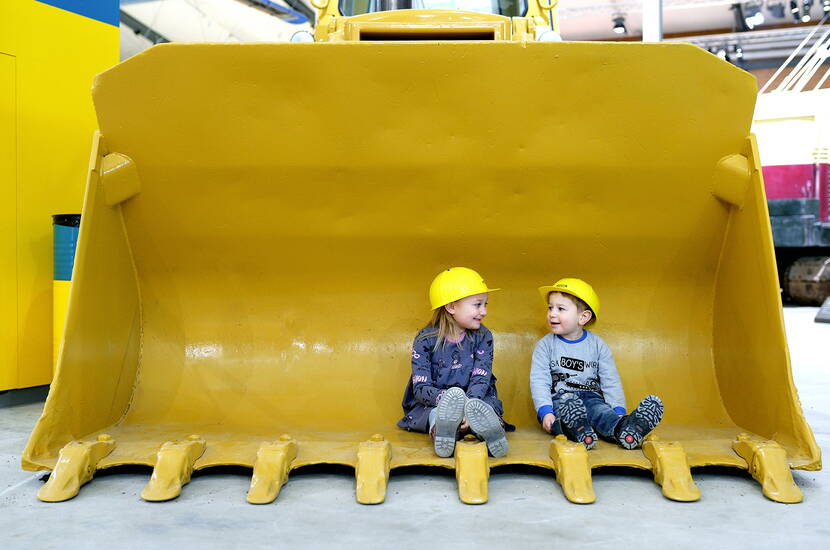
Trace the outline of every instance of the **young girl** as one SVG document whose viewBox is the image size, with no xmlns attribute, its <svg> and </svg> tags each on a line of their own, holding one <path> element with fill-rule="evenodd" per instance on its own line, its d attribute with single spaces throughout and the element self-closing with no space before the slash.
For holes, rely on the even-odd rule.
<svg viewBox="0 0 830 550">
<path fill-rule="evenodd" d="M 496 377 L 492 374 L 493 338 L 491 332 L 480 323 L 486 315 L 487 294 L 500 289 L 489 289 L 478 273 L 471 269 L 456 267 L 441 272 L 432 282 L 429 293 L 433 315 L 431 321 L 416 336 L 412 351 L 412 375 L 407 385 L 402 402 L 404 417 L 396 424 L 405 430 L 429 433 L 433 438 L 437 456 L 448 457 L 453 455 L 456 441 L 468 430 L 485 441 L 491 456 L 498 457 L 506 455 L 508 446 L 504 428 L 515 429 L 502 420 L 503 408 L 496 391 Z"/>
</svg>

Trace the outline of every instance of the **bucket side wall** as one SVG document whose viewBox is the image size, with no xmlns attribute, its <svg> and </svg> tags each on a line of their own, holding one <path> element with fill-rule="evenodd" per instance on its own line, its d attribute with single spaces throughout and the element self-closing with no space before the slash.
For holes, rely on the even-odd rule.
<svg viewBox="0 0 830 550">
<path fill-rule="evenodd" d="M 100 160 L 104 153 L 100 137 L 97 133 L 94 141 L 72 282 L 63 344 L 60 349 L 56 374 L 42 415 L 35 428 L 22 458 L 24 468 L 33 469 L 52 464 L 60 448 L 68 442 L 104 429 L 118 421 L 128 408 L 136 379 L 140 347 L 140 317 L 138 287 L 120 206 L 107 206 L 104 202 L 100 176 Z"/>
<path fill-rule="evenodd" d="M 714 352 L 716 373 L 724 405 L 733 421 L 742 428 L 774 440 L 786 446 L 792 465 L 807 468 L 820 466 L 820 451 L 803 415 L 792 378 L 790 361 L 783 321 L 782 308 L 767 204 L 755 138 L 750 136 L 743 152 L 755 168 L 742 208 L 731 207 L 729 226 L 716 282 L 714 309 Z"/>
</svg>

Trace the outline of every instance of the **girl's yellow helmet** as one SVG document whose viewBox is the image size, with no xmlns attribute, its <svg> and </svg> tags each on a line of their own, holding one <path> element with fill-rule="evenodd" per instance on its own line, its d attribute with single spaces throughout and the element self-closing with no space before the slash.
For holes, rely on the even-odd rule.
<svg viewBox="0 0 830 550">
<path fill-rule="evenodd" d="M 539 287 L 539 291 L 546 304 L 548 303 L 548 295 L 552 292 L 560 292 L 574 296 L 584 301 L 591 309 L 593 313 L 593 317 L 588 324 L 593 324 L 598 318 L 600 314 L 600 301 L 596 293 L 590 284 L 580 279 L 574 278 L 562 278 L 553 285 Z"/>
<path fill-rule="evenodd" d="M 476 271 L 463 267 L 455 267 L 445 270 L 438 274 L 431 283 L 429 290 L 429 297 L 432 311 L 452 302 L 475 294 L 492 292 L 500 289 L 489 289 L 483 279 Z"/>
</svg>

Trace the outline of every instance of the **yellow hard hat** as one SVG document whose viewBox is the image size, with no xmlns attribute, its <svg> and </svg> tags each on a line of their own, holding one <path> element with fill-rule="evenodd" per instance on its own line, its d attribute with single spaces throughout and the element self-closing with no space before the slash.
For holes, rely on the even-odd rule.
<svg viewBox="0 0 830 550">
<path fill-rule="evenodd" d="M 538 287 L 540 293 L 547 305 L 549 293 L 554 292 L 560 292 L 574 296 L 582 300 L 589 306 L 593 313 L 592 319 L 588 323 L 588 325 L 595 323 L 600 314 L 600 301 L 598 296 L 591 285 L 580 279 L 574 278 L 564 278 L 557 281 L 554 285 Z"/>
<path fill-rule="evenodd" d="M 463 267 L 455 267 L 445 270 L 438 274 L 431 283 L 429 290 L 429 297 L 432 310 L 468 296 L 483 293 L 489 293 L 500 289 L 489 289 L 480 274 L 471 269 Z"/>
</svg>

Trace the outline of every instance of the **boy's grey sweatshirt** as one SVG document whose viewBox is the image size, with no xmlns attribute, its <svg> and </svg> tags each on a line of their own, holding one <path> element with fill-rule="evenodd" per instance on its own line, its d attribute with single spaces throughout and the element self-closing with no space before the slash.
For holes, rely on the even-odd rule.
<svg viewBox="0 0 830 550">
<path fill-rule="evenodd" d="M 625 414 L 625 398 L 621 381 L 610 349 L 600 337 L 586 330 L 578 340 L 567 340 L 550 332 L 537 343 L 533 353 L 530 375 L 530 388 L 535 408 L 540 419 L 548 413 L 557 414 L 553 402 L 552 396 L 557 393 L 584 391 L 596 392 L 619 414 Z"/>
</svg>

